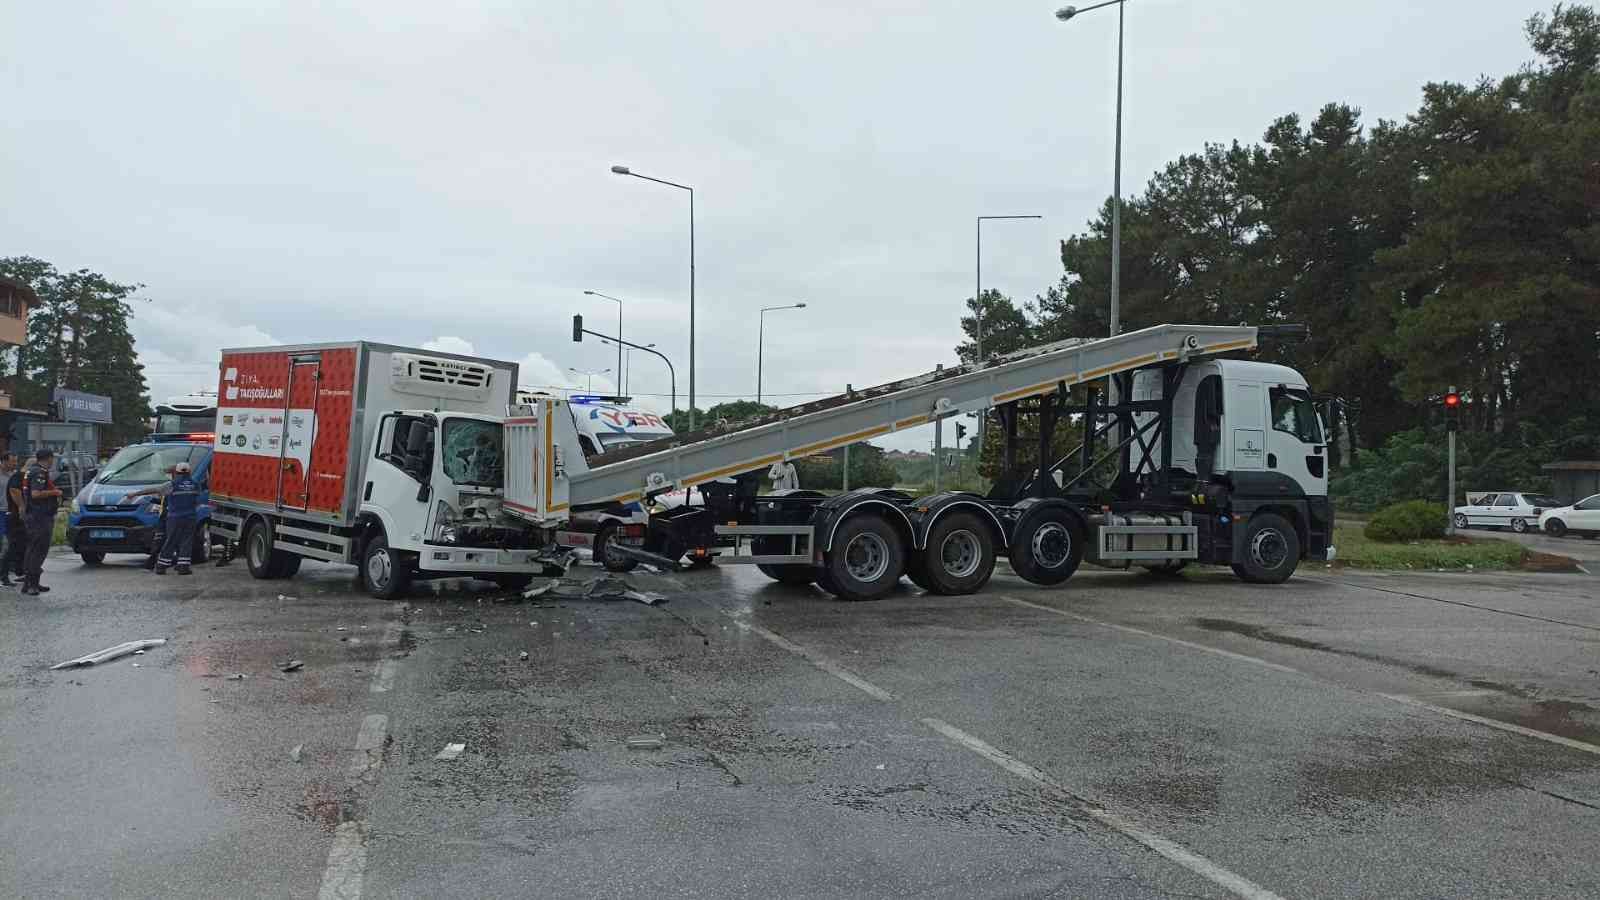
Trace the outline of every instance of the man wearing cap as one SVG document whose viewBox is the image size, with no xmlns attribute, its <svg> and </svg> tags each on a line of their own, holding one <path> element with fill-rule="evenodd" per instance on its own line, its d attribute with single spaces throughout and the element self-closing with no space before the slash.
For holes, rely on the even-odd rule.
<svg viewBox="0 0 1600 900">
<path fill-rule="evenodd" d="M 164 512 L 166 521 L 165 536 L 154 570 L 157 575 L 165 575 L 168 568 L 176 567 L 178 575 L 191 575 L 191 553 L 196 528 L 200 488 L 192 476 L 190 463 L 180 461 L 171 469 L 171 479 L 168 483 L 127 494 L 123 500 L 124 504 L 139 496 L 159 494 L 165 496 Z"/>
<path fill-rule="evenodd" d="M 42 448 L 36 452 L 35 459 L 22 480 L 21 506 L 24 517 L 27 540 L 24 583 L 21 592 L 28 595 L 38 595 L 51 590 L 40 583 L 43 563 L 49 551 L 62 492 L 54 484 L 48 473 L 55 454 L 49 448 Z"/>
</svg>

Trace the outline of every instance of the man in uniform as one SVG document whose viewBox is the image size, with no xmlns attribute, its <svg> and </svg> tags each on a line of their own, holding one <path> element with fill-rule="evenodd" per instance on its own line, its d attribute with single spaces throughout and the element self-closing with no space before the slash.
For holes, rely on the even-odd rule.
<svg viewBox="0 0 1600 900">
<path fill-rule="evenodd" d="M 0 561 L 10 559 L 11 539 L 21 540 L 20 526 L 13 535 L 10 525 L 9 509 L 7 515 L 0 515 Z M 0 453 L 0 482 L 8 481 L 16 470 L 17 460 L 15 453 L 9 452 Z M 8 565 L 0 564 L 0 587 L 13 587 L 14 583 L 10 580 L 10 573 L 14 570 Z"/>
<path fill-rule="evenodd" d="M 157 575 L 165 575 L 167 570 L 175 566 L 179 575 L 191 575 L 191 555 L 196 527 L 200 489 L 191 472 L 189 462 L 179 462 L 171 469 L 171 480 L 166 484 L 130 493 L 123 498 L 124 504 L 140 496 L 158 494 L 165 496 L 164 514 L 166 523 L 164 540 L 154 570 Z"/>
<path fill-rule="evenodd" d="M 12 468 L 6 472 L 6 521 L 8 542 L 5 554 L 0 559 L 0 568 L 7 581 L 13 573 L 19 580 L 24 579 L 24 565 L 26 556 L 27 540 L 22 504 L 22 488 L 25 469 L 12 454 Z"/>
<path fill-rule="evenodd" d="M 51 590 L 40 583 L 43 563 L 48 554 L 61 495 L 48 474 L 54 455 L 52 450 L 44 448 L 37 451 L 35 460 L 22 479 L 22 506 L 28 543 L 25 567 L 25 577 L 22 594 L 38 595 Z"/>
</svg>

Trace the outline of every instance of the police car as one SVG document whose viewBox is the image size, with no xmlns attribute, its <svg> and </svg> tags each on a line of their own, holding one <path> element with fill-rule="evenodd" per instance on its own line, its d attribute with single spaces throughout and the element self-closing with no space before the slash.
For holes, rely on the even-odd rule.
<svg viewBox="0 0 1600 900">
<path fill-rule="evenodd" d="M 162 522 L 160 498 L 148 496 L 124 503 L 125 495 L 142 489 L 162 485 L 170 480 L 170 469 L 179 462 L 187 462 L 202 490 L 198 510 L 193 558 L 196 563 L 208 558 L 210 549 L 208 476 L 212 453 L 209 434 L 204 439 L 152 442 L 131 445 L 118 452 L 70 503 L 68 511 L 67 542 L 87 565 L 99 565 L 109 553 L 138 554 L 152 558 L 161 546 Z"/>
</svg>

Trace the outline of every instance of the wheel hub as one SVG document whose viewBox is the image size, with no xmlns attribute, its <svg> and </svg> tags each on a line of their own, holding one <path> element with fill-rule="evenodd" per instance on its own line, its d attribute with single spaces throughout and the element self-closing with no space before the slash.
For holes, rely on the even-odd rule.
<svg viewBox="0 0 1600 900">
<path fill-rule="evenodd" d="M 1031 549 L 1034 560 L 1040 565 L 1049 569 L 1057 569 L 1065 565 L 1070 558 L 1072 547 L 1072 540 L 1070 532 L 1063 524 L 1056 522 L 1047 522 L 1039 527 L 1034 533 L 1031 542 Z"/>
<path fill-rule="evenodd" d="M 1283 563 L 1287 554 L 1287 543 L 1283 534 L 1274 528 L 1267 528 L 1257 533 L 1251 541 L 1250 550 L 1253 561 L 1262 568 L 1268 570 L 1275 569 Z"/>
<path fill-rule="evenodd" d="M 967 530 L 957 530 L 946 536 L 940 548 L 942 566 L 947 575 L 957 578 L 965 578 L 970 576 L 978 569 L 982 556 L 981 545 L 976 535 Z"/>
<path fill-rule="evenodd" d="M 392 570 L 390 558 L 387 549 L 380 549 L 370 554 L 367 560 L 366 571 L 368 583 L 376 587 L 381 587 L 388 584 Z"/>
<path fill-rule="evenodd" d="M 848 574 L 857 581 L 867 583 L 876 581 L 886 574 L 889 563 L 889 549 L 883 538 L 876 534 L 866 532 L 857 535 L 850 541 L 845 550 L 845 564 Z"/>
</svg>

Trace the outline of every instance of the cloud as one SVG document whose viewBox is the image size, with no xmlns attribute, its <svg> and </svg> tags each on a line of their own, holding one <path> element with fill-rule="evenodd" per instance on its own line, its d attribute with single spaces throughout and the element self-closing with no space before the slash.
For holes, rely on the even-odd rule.
<svg viewBox="0 0 1600 900">
<path fill-rule="evenodd" d="M 274 345 L 283 343 L 256 325 L 235 321 L 217 306 L 159 301 L 135 303 L 130 324 L 140 361 L 144 366 L 148 389 L 153 402 L 159 403 L 171 397 L 203 391 L 215 391 L 218 383 L 217 370 L 222 349 Z"/>
<path fill-rule="evenodd" d="M 466 339 L 454 336 L 440 336 L 424 342 L 421 346 L 421 349 L 444 353 L 448 353 L 469 356 L 477 355 L 474 344 Z"/>
</svg>

